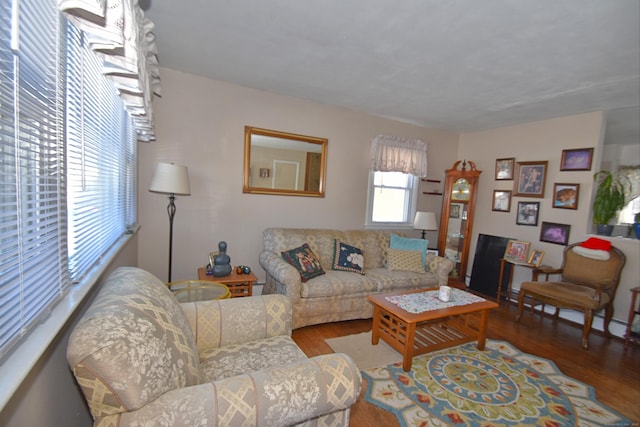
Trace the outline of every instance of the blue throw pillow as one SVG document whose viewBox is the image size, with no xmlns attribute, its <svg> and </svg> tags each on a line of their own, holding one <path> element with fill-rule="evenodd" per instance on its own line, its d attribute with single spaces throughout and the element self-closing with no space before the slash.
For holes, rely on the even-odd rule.
<svg viewBox="0 0 640 427">
<path fill-rule="evenodd" d="M 391 234 L 390 239 L 390 248 L 395 249 L 415 251 L 420 251 L 422 254 L 422 260 L 423 266 L 426 270 L 426 255 L 429 241 L 425 239 L 407 238 L 393 234 Z"/>
<path fill-rule="evenodd" d="M 359 273 L 365 275 L 364 266 L 364 258 L 361 249 L 344 243 L 337 239 L 334 240 L 334 254 L 332 266 L 332 270 L 339 270 Z"/>
</svg>

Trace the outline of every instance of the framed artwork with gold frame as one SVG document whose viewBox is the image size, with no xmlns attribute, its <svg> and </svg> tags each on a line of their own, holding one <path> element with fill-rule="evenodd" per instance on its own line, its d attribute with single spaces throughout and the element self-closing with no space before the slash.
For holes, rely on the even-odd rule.
<svg viewBox="0 0 640 427">
<path fill-rule="evenodd" d="M 528 162 L 517 162 L 514 187 L 514 196 L 523 196 L 540 198 L 544 198 L 545 184 L 548 165 L 548 161 L 532 161 Z"/>
<path fill-rule="evenodd" d="M 536 267 L 538 267 L 541 265 L 543 257 L 544 257 L 544 252 L 542 251 L 537 250 L 533 250 L 528 260 L 528 263 Z"/>
<path fill-rule="evenodd" d="M 504 259 L 510 262 L 526 264 L 528 260 L 530 242 L 515 240 L 509 240 L 504 255 Z"/>
</svg>

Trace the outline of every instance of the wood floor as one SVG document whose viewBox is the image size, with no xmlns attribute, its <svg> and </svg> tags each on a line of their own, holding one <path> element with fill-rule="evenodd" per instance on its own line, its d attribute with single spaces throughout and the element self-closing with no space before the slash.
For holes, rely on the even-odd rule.
<svg viewBox="0 0 640 427">
<path fill-rule="evenodd" d="M 555 321 L 552 317 L 526 313 L 519 324 L 515 323 L 516 309 L 513 304 L 508 308 L 504 302 L 500 308 L 491 312 L 487 338 L 509 342 L 524 352 L 552 360 L 564 374 L 594 387 L 597 399 L 632 420 L 635 425 L 640 425 L 640 345 L 632 344 L 625 350 L 622 340 L 616 338 L 608 339 L 596 332 L 591 332 L 588 351 L 581 348 L 581 328 L 564 320 Z M 324 339 L 371 331 L 371 319 L 340 322 L 313 326 L 294 330 L 293 338 L 305 353 L 310 357 L 333 352 Z M 364 401 L 364 388 L 358 401 L 352 408 L 350 426 L 399 426 L 394 415 Z"/>
</svg>

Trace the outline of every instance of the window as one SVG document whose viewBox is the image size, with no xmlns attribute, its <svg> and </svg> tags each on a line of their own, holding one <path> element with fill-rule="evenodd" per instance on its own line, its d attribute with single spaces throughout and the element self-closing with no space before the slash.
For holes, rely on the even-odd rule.
<svg viewBox="0 0 640 427">
<path fill-rule="evenodd" d="M 0 1 L 0 153 L 0 357 L 24 334 L 65 292 L 69 284 L 66 264 L 65 231 L 65 207 L 63 202 L 65 165 L 62 153 L 63 131 L 63 105 L 61 97 L 62 82 L 58 64 L 58 57 L 61 47 L 57 29 L 61 24 L 54 0 L 22 0 L 18 2 Z"/>
<path fill-rule="evenodd" d="M 58 12 L 55 0 L 0 1 L 0 360 L 64 296 L 73 281 L 79 280 L 135 221 L 136 144 L 133 123 L 112 85 L 103 77 L 95 55 L 87 50 L 81 33 L 70 27 Z"/>
<path fill-rule="evenodd" d="M 418 183 L 418 178 L 413 175 L 400 172 L 370 172 L 368 203 L 367 224 L 375 226 L 412 226 L 415 212 L 415 205 Z"/>
<path fill-rule="evenodd" d="M 106 79 L 101 73 L 102 61 L 89 49 L 85 34 L 72 25 L 67 25 L 67 65 L 68 83 L 66 97 L 67 113 L 68 221 L 68 236 L 69 268 L 72 280 L 78 281 L 126 230 L 128 225 L 135 223 L 135 203 L 136 145 L 134 123 L 125 110 L 122 102 L 112 82 Z"/>
<path fill-rule="evenodd" d="M 635 214 L 640 212 L 640 165 L 636 166 L 621 166 L 617 169 L 619 174 L 625 177 L 626 183 L 628 184 L 626 198 L 626 205 L 620 212 L 618 216 L 618 224 L 631 224 L 635 223 Z"/>
</svg>

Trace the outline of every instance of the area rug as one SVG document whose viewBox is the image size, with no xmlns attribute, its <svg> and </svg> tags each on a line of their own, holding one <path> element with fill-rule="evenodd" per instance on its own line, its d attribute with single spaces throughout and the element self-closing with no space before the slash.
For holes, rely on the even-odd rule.
<svg viewBox="0 0 640 427">
<path fill-rule="evenodd" d="M 401 362 L 364 371 L 363 375 L 367 382 L 365 400 L 395 414 L 401 426 L 537 426 L 631 426 L 630 421 L 597 401 L 592 387 L 563 375 L 553 362 L 521 352 L 510 344 L 500 341 L 488 340 L 484 351 L 478 351 L 475 342 L 415 357 L 410 372 L 403 371 Z"/>
<path fill-rule="evenodd" d="M 328 339 L 324 341 L 337 353 L 344 353 L 350 356 L 354 361 L 360 370 L 365 370 L 373 368 L 382 367 L 402 360 L 402 355 L 385 342 L 379 339 L 379 344 L 374 347 L 371 343 L 371 331 L 363 333 Z"/>
</svg>

